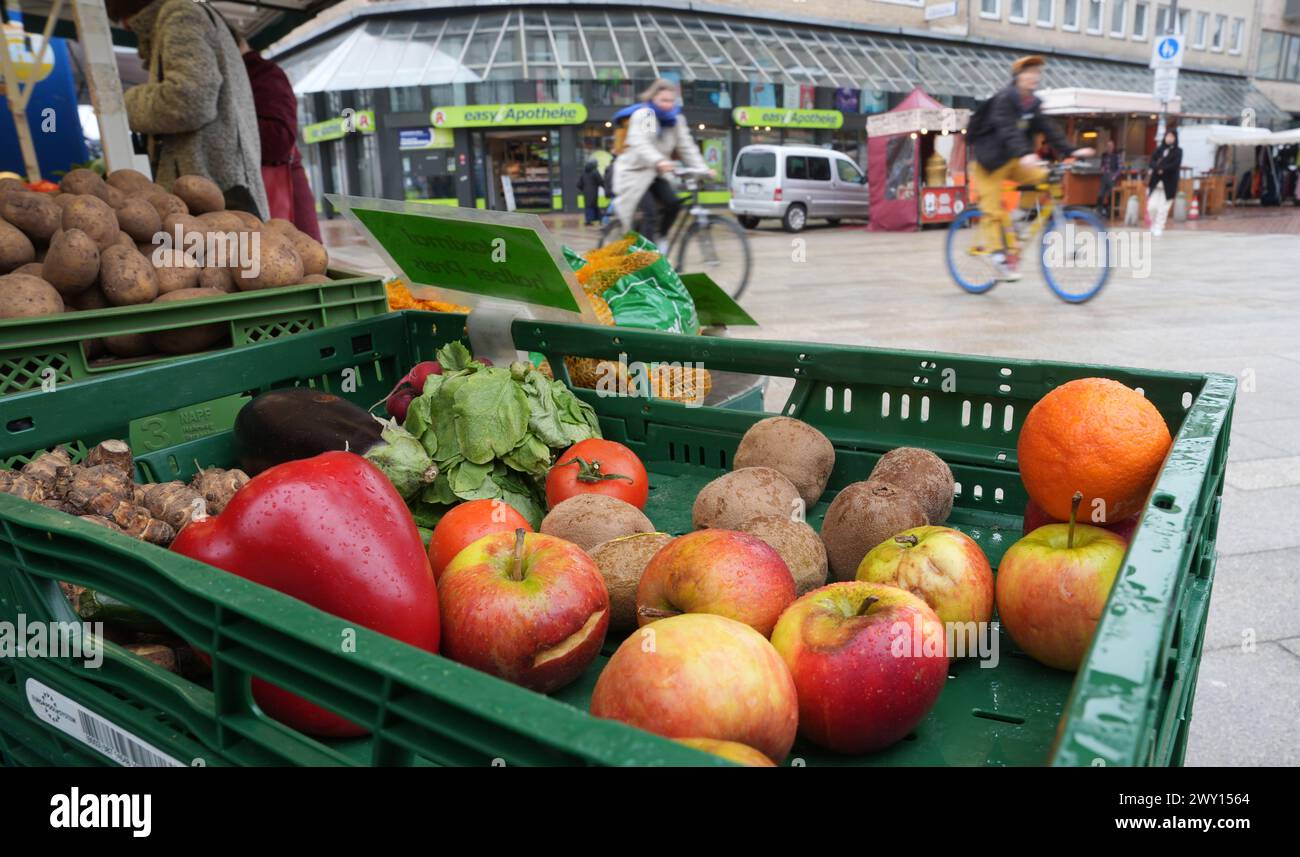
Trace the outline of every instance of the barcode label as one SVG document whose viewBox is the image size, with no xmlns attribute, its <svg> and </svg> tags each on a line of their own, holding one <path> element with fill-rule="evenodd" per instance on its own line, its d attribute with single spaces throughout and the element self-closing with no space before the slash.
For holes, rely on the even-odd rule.
<svg viewBox="0 0 1300 857">
<path fill-rule="evenodd" d="M 70 698 L 32 678 L 27 678 L 26 689 L 30 706 L 37 717 L 103 754 L 122 766 L 137 767 L 187 767 L 186 765 L 82 706 Z"/>
</svg>

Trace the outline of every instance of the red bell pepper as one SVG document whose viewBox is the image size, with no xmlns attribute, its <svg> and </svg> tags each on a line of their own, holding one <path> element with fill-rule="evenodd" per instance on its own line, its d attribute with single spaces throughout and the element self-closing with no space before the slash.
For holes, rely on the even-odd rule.
<svg viewBox="0 0 1300 857">
<path fill-rule="evenodd" d="M 386 477 L 373 465 L 355 453 L 332 451 L 311 458 L 287 462 L 264 471 L 239 490 L 220 515 L 186 525 L 170 549 L 297 598 L 334 615 L 431 652 L 438 652 L 440 625 L 436 587 L 422 540 L 406 505 Z M 333 737 L 364 736 L 366 728 L 255 677 L 251 684 L 255 700 L 271 717 L 309 734 Z"/>
</svg>

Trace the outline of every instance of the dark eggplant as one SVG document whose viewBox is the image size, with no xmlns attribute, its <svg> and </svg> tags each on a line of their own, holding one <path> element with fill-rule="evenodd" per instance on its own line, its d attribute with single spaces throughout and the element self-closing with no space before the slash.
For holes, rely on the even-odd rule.
<svg viewBox="0 0 1300 857">
<path fill-rule="evenodd" d="M 252 476 L 283 462 L 313 457 L 327 451 L 346 450 L 363 455 L 381 443 L 382 424 L 363 408 L 330 393 L 306 387 L 295 387 L 269 391 L 258 396 L 242 408 L 236 419 L 234 433 L 242 469 Z"/>
</svg>

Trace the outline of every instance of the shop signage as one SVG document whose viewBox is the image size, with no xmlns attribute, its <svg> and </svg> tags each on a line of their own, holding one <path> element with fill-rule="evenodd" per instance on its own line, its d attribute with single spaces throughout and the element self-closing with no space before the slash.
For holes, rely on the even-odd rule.
<svg viewBox="0 0 1300 857">
<path fill-rule="evenodd" d="M 582 103 L 518 103 L 508 104 L 435 107 L 430 113 L 432 125 L 436 128 L 453 128 L 583 124 L 587 119 L 587 109 Z"/>
<path fill-rule="evenodd" d="M 733 109 L 732 116 L 736 125 L 743 127 L 762 127 L 767 126 L 793 128 L 826 129 L 839 129 L 843 124 L 843 114 L 837 110 L 794 109 L 754 106 L 740 106 Z"/>
<path fill-rule="evenodd" d="M 343 138 L 348 132 L 373 133 L 376 129 L 376 121 L 373 109 L 359 111 L 345 111 L 345 115 L 302 127 L 303 143 L 312 144 Z"/>
<path fill-rule="evenodd" d="M 922 223 L 937 223 L 951 221 L 964 210 L 965 204 L 963 187 L 926 187 L 922 189 L 920 202 L 921 206 L 920 218 Z"/>
<path fill-rule="evenodd" d="M 451 128 L 429 128 L 403 129 L 399 131 L 399 149 L 404 150 L 447 149 L 455 147 Z"/>
<path fill-rule="evenodd" d="M 575 278 L 572 288 L 557 256 L 536 228 L 509 223 L 526 216 L 494 212 L 430 211 L 417 214 L 380 208 L 383 201 L 345 198 L 334 203 L 346 202 L 351 215 L 366 229 L 396 267 L 411 282 L 471 294 L 581 312 L 573 291 L 579 289 Z"/>
</svg>

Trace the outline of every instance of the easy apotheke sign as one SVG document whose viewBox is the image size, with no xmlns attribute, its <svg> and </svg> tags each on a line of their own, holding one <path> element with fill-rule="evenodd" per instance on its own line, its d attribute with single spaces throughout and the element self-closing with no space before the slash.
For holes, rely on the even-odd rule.
<svg viewBox="0 0 1300 857">
<path fill-rule="evenodd" d="M 582 103 L 517 103 L 513 104 L 479 105 L 436 107 L 431 111 L 431 123 L 436 128 L 453 128 L 546 125 L 564 125 L 583 124 L 587 119 L 587 109 Z"/>
<path fill-rule="evenodd" d="M 843 124 L 843 114 L 837 110 L 796 109 L 750 106 L 740 106 L 733 109 L 733 121 L 740 127 L 761 127 L 766 126 L 838 130 Z"/>
<path fill-rule="evenodd" d="M 304 126 L 302 132 L 304 143 L 312 144 L 343 138 L 348 132 L 373 133 L 376 129 L 376 118 L 373 110 L 361 110 L 339 117 Z"/>
</svg>

